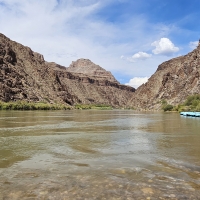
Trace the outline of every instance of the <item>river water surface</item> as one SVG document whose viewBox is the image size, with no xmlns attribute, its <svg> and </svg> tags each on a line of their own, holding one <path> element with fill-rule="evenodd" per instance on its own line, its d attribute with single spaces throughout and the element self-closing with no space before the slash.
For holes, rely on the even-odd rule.
<svg viewBox="0 0 200 200">
<path fill-rule="evenodd" d="M 137 199 L 200 199 L 200 118 L 190 118 L 182 117 L 177 113 L 139 112 L 120 110 L 101 111 L 95 110 L 90 110 L 82 111 L 75 110 L 71 111 L 0 111 L 0 199 L 34 199 Z"/>
</svg>

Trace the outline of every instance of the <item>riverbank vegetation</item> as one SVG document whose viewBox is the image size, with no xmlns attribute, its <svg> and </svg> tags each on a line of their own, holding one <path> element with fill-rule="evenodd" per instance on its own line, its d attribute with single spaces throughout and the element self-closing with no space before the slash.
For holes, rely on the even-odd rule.
<svg viewBox="0 0 200 200">
<path fill-rule="evenodd" d="M 75 104 L 75 109 L 86 110 L 86 109 L 90 109 L 105 110 L 109 110 L 113 109 L 112 106 L 99 104 L 92 104 L 88 105 L 78 104 L 76 106 Z"/>
<path fill-rule="evenodd" d="M 53 104 L 46 102 L 32 102 L 22 101 L 4 102 L 0 101 L 0 110 L 61 110 L 78 109 L 83 110 L 90 109 L 105 110 L 109 110 L 113 109 L 111 106 L 107 105 L 96 104 L 94 105 L 88 105 L 78 104 L 74 106 L 73 107 L 62 104 Z"/>
<path fill-rule="evenodd" d="M 188 96 L 186 100 L 183 104 L 180 104 L 176 106 L 171 105 L 166 102 L 168 101 L 162 100 L 161 105 L 162 103 L 162 109 L 165 111 L 179 111 L 177 112 L 187 111 L 200 112 L 200 94 L 196 94 L 194 95 Z"/>
<path fill-rule="evenodd" d="M 113 109 L 113 107 L 108 105 L 98 104 L 86 104 L 88 105 L 81 104 L 77 104 L 73 106 L 70 106 L 62 104 L 56 104 L 58 103 L 53 104 L 46 102 L 32 102 L 22 101 L 4 102 L 0 101 L 0 110 L 67 110 L 74 109 L 85 110 L 90 109 L 105 110 L 109 110 Z M 162 100 L 161 102 L 162 108 L 165 112 L 168 111 L 176 111 L 180 112 L 185 111 L 193 111 L 200 112 L 200 94 L 194 94 L 196 95 L 188 96 L 186 100 L 183 104 L 180 104 L 176 106 L 175 106 L 168 104 L 166 100 Z"/>
<path fill-rule="evenodd" d="M 44 102 L 32 102 L 22 101 L 6 102 L 1 102 L 0 100 L 0 110 L 68 110 L 72 107 L 61 104 L 52 104 Z"/>
</svg>

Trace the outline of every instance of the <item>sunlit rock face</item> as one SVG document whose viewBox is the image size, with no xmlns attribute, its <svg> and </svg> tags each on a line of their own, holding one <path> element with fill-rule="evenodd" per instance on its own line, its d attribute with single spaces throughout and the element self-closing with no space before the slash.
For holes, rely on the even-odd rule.
<svg viewBox="0 0 200 200">
<path fill-rule="evenodd" d="M 86 59 L 80 59 L 77 61 L 72 63 L 69 68 L 57 64 L 52 62 L 46 62 L 41 54 L 32 51 L 31 49 L 11 40 L 4 35 L 0 33 L 0 101 L 12 101 L 23 100 L 36 102 L 39 101 L 47 101 L 51 103 L 64 103 L 72 105 L 79 104 L 102 104 L 111 105 L 115 107 L 124 107 L 135 92 L 135 89 L 131 87 L 119 84 L 112 74 L 99 66 Z"/>
<path fill-rule="evenodd" d="M 153 109 L 158 109 L 161 107 L 160 100 L 165 100 L 169 103 L 175 105 L 181 103 L 185 100 L 188 95 L 196 94 L 200 94 L 200 43 L 195 50 L 184 56 L 178 57 L 165 62 L 159 65 L 155 73 L 149 78 L 148 82 L 144 84 L 137 89 L 135 94 L 131 100 L 130 100 L 129 104 L 133 105 L 138 108 Z"/>
<path fill-rule="evenodd" d="M 112 82 L 119 83 L 111 73 L 112 72 L 107 71 L 98 65 L 95 64 L 88 59 L 78 59 L 77 61 L 73 61 L 70 66 L 66 69 L 67 71 L 76 73 L 83 74 L 87 75 L 96 79 L 102 80 L 106 80 Z"/>
</svg>

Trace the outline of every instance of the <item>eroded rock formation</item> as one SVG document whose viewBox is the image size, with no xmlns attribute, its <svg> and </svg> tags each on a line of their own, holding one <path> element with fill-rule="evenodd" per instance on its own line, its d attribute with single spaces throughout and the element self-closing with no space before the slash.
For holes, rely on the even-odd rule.
<svg viewBox="0 0 200 200">
<path fill-rule="evenodd" d="M 149 78 L 148 82 L 139 87 L 136 91 L 129 103 L 136 108 L 151 109 L 158 109 L 161 107 L 160 100 L 166 100 L 169 104 L 176 105 L 184 102 L 187 96 L 194 94 L 200 94 L 200 43 L 195 50 L 188 54 L 184 56 L 178 57 L 165 62 L 158 66 L 157 71 Z"/>
<path fill-rule="evenodd" d="M 9 101 L 24 100 L 37 102 L 38 101 L 48 101 L 54 103 L 58 102 L 72 105 L 77 104 L 104 104 L 118 107 L 126 106 L 128 101 L 136 90 L 131 87 L 119 84 L 110 72 L 108 72 L 99 66 L 88 60 L 81 59 L 72 63 L 68 69 L 55 63 L 46 62 L 41 54 L 32 51 L 31 49 L 11 40 L 2 34 L 0 34 L 0 101 Z"/>
<path fill-rule="evenodd" d="M 87 75 L 94 78 L 95 79 L 102 80 L 106 80 L 112 82 L 119 83 L 111 73 L 112 72 L 107 71 L 98 65 L 95 64 L 88 59 L 79 59 L 76 61 L 71 63 L 71 64 L 66 70 L 69 72 L 78 73 L 81 77 L 81 74 Z"/>
</svg>

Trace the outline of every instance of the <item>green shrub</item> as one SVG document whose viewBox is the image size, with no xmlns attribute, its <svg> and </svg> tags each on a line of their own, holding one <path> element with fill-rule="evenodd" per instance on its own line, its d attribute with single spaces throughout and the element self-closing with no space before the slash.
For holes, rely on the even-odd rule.
<svg viewBox="0 0 200 200">
<path fill-rule="evenodd" d="M 163 109 L 166 113 L 166 111 L 172 111 L 174 107 L 172 105 L 168 104 L 164 106 L 163 105 Z"/>
<path fill-rule="evenodd" d="M 186 100 L 183 104 L 184 105 L 179 105 L 175 107 L 179 109 L 176 110 L 180 112 L 185 111 L 200 111 L 200 94 L 196 94 L 194 95 L 188 96 Z"/>
<path fill-rule="evenodd" d="M 166 111 L 170 111 L 178 109 L 179 108 L 177 108 L 172 105 L 168 104 L 166 100 L 164 99 L 163 98 L 160 102 L 162 106 L 162 111 L 163 109 L 166 113 Z"/>
<path fill-rule="evenodd" d="M 199 112 L 200 112 L 200 101 L 196 107 L 196 111 Z"/>
<path fill-rule="evenodd" d="M 193 105 L 196 106 L 198 105 L 198 102 L 200 102 L 200 94 L 194 94 L 196 95 L 188 96 L 187 98 L 184 104 L 184 105 L 189 106 Z"/>
</svg>

